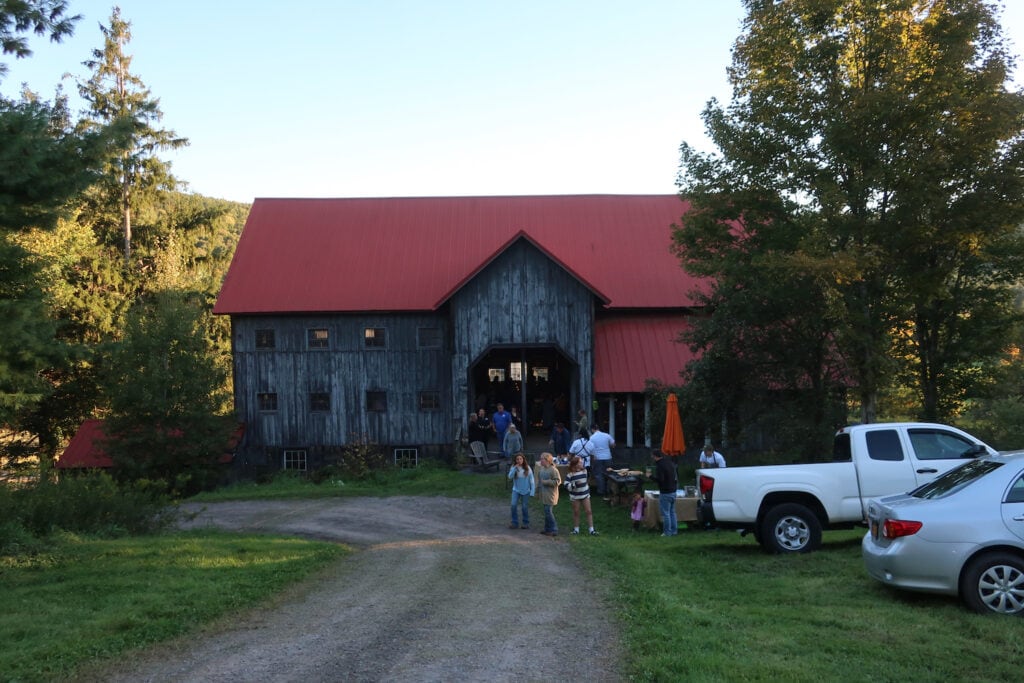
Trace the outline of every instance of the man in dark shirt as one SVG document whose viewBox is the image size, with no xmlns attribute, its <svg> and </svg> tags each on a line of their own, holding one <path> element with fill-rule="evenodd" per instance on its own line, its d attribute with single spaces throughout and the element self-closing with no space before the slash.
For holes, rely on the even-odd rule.
<svg viewBox="0 0 1024 683">
<path fill-rule="evenodd" d="M 651 452 L 655 462 L 655 470 L 653 477 L 658 484 L 659 494 L 659 504 L 663 525 L 663 536 L 673 536 L 677 535 L 676 494 L 678 487 L 678 478 L 675 462 L 666 456 L 659 450 L 655 449 Z"/>
</svg>

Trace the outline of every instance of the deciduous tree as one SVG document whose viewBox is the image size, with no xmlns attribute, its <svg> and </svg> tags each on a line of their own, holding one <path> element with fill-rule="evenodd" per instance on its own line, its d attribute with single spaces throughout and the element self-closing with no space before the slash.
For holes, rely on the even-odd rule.
<svg viewBox="0 0 1024 683">
<path fill-rule="evenodd" d="M 1012 285 L 1022 274 L 1020 227 L 1024 213 L 1024 96 L 1006 85 L 1012 64 L 991 3 L 980 0 L 789 0 L 745 0 L 746 16 L 729 71 L 734 96 L 727 107 L 711 100 L 704 112 L 705 126 L 718 151 L 705 155 L 684 143 L 679 187 L 695 209 L 682 219 L 675 238 L 685 267 L 715 279 L 710 325 L 744 332 L 799 323 L 800 330 L 788 338 L 806 359 L 821 347 L 822 377 L 838 369 L 857 393 L 862 421 L 874 421 L 879 392 L 898 377 L 912 377 L 923 418 L 950 416 L 970 363 L 1002 352 L 1001 335 L 1014 318 Z M 756 305 L 741 308 L 732 303 L 740 297 Z"/>
</svg>

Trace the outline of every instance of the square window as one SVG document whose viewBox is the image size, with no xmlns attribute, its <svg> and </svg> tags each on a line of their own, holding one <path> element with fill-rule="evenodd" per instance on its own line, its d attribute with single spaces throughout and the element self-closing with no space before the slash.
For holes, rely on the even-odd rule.
<svg viewBox="0 0 1024 683">
<path fill-rule="evenodd" d="M 424 411 L 436 411 L 441 409 L 441 403 L 440 392 L 432 390 L 430 391 L 421 391 L 419 394 L 419 410 Z"/>
<path fill-rule="evenodd" d="M 419 348 L 427 348 L 434 349 L 441 348 L 442 345 L 441 332 L 440 328 L 434 327 L 420 327 L 417 331 L 417 341 Z"/>
<path fill-rule="evenodd" d="M 310 392 L 310 410 L 314 412 L 330 412 L 330 394 L 327 392 Z"/>
<path fill-rule="evenodd" d="M 273 329 L 259 329 L 255 331 L 255 347 L 258 349 L 273 349 L 276 347 L 275 332 Z"/>
<path fill-rule="evenodd" d="M 307 345 L 309 349 L 325 349 L 329 348 L 329 331 L 324 328 L 307 329 Z"/>
<path fill-rule="evenodd" d="M 370 327 L 364 329 L 364 345 L 368 348 L 384 348 L 386 345 L 386 332 L 385 328 L 368 328 Z"/>
<path fill-rule="evenodd" d="M 258 409 L 261 411 L 277 411 L 277 393 L 266 392 L 257 394 Z"/>
<path fill-rule="evenodd" d="M 307 453 L 305 449 L 287 449 L 283 451 L 282 466 L 284 470 L 307 471 Z"/>
<path fill-rule="evenodd" d="M 366 391 L 366 409 L 370 412 L 387 412 L 387 395 L 385 391 Z"/>
<path fill-rule="evenodd" d="M 411 469 L 416 467 L 418 459 L 418 449 L 414 448 L 396 448 L 394 451 L 394 464 L 400 468 L 405 469 Z"/>
</svg>

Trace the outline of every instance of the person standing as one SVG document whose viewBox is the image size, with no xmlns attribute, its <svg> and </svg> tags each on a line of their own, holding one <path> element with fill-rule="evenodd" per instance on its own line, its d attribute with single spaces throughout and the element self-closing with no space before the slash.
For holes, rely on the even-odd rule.
<svg viewBox="0 0 1024 683">
<path fill-rule="evenodd" d="M 517 407 L 513 405 L 510 409 L 511 423 L 516 426 L 517 430 L 522 434 L 523 430 L 523 425 L 521 416 L 519 415 Z"/>
<path fill-rule="evenodd" d="M 504 438 L 509 426 L 512 422 L 511 415 L 504 408 L 503 403 L 498 403 L 496 407 L 496 411 L 492 416 L 491 421 L 491 425 L 497 436 L 497 443 L 499 448 L 502 449 L 504 458 L 509 458 L 512 454 L 504 450 Z"/>
<path fill-rule="evenodd" d="M 568 456 L 578 456 L 582 459 L 584 467 L 589 473 L 591 465 L 591 459 L 593 448 L 588 438 L 580 436 L 573 441 L 570 445 L 567 452 Z"/>
<path fill-rule="evenodd" d="M 522 436 L 515 424 L 510 424 L 504 438 L 502 445 L 503 452 L 509 454 L 522 452 L 524 444 Z"/>
<path fill-rule="evenodd" d="M 615 447 L 615 442 L 611 435 L 601 430 L 600 425 L 595 423 L 589 441 L 592 447 L 593 457 L 592 462 L 593 472 L 598 493 L 603 497 L 608 495 L 606 472 L 611 463 L 612 457 L 611 449 Z"/>
<path fill-rule="evenodd" d="M 486 449 L 488 440 L 493 432 L 492 426 L 484 408 L 479 408 L 477 415 L 477 419 L 476 424 L 478 437 L 476 440 L 483 442 Z"/>
<path fill-rule="evenodd" d="M 678 479 L 676 466 L 674 461 L 667 457 L 659 450 L 655 449 L 651 452 L 655 462 L 655 469 L 653 477 L 658 484 L 659 496 L 659 505 L 663 526 L 662 536 L 670 537 L 677 534 L 678 527 L 676 511 L 676 493 L 678 489 Z"/>
<path fill-rule="evenodd" d="M 589 422 L 586 411 L 583 409 L 578 410 L 578 418 L 576 422 L 576 433 L 578 437 L 588 439 L 590 435 Z"/>
<path fill-rule="evenodd" d="M 517 453 L 507 475 L 512 482 L 511 507 L 511 516 L 510 529 L 529 529 L 529 518 L 528 499 L 535 494 L 535 481 L 533 473 L 523 453 Z M 522 526 L 519 522 L 519 507 L 521 507 L 522 515 Z"/>
<path fill-rule="evenodd" d="M 567 455 L 571 444 L 571 435 L 562 422 L 556 422 L 549 443 L 553 450 L 554 456 L 561 457 Z"/>
<path fill-rule="evenodd" d="M 540 465 L 537 471 L 537 481 L 540 487 L 540 495 L 545 514 L 544 530 L 540 533 L 547 536 L 558 536 L 557 522 L 553 513 L 553 508 L 558 502 L 561 479 L 559 472 L 554 463 L 554 456 L 548 452 L 543 452 L 540 458 Z"/>
<path fill-rule="evenodd" d="M 726 468 L 726 462 L 724 456 L 715 450 L 712 444 L 705 444 L 699 459 L 698 464 L 699 468 L 705 469 L 722 468 Z"/>
<path fill-rule="evenodd" d="M 565 486 L 570 495 L 573 511 L 573 529 L 571 533 L 575 535 L 579 535 L 580 508 L 585 511 L 590 535 L 594 536 L 598 535 L 593 523 L 593 517 L 588 480 L 588 475 L 579 456 L 574 456 L 570 462 L 568 473 L 565 480 Z"/>
</svg>

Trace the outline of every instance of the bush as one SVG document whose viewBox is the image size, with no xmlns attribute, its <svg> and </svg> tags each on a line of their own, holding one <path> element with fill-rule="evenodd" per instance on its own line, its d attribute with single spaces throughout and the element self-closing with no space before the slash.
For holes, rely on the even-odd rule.
<svg viewBox="0 0 1024 683">
<path fill-rule="evenodd" d="M 5 520 L 0 530 L 0 551 L 6 553 L 17 552 L 33 544 L 27 542 L 29 538 L 41 539 L 60 531 L 102 536 L 149 533 L 161 530 L 171 523 L 174 515 L 160 485 L 147 482 L 119 485 L 106 474 L 65 477 L 57 482 L 42 481 L 34 485 L 16 489 L 0 488 L 0 519 Z"/>
</svg>

